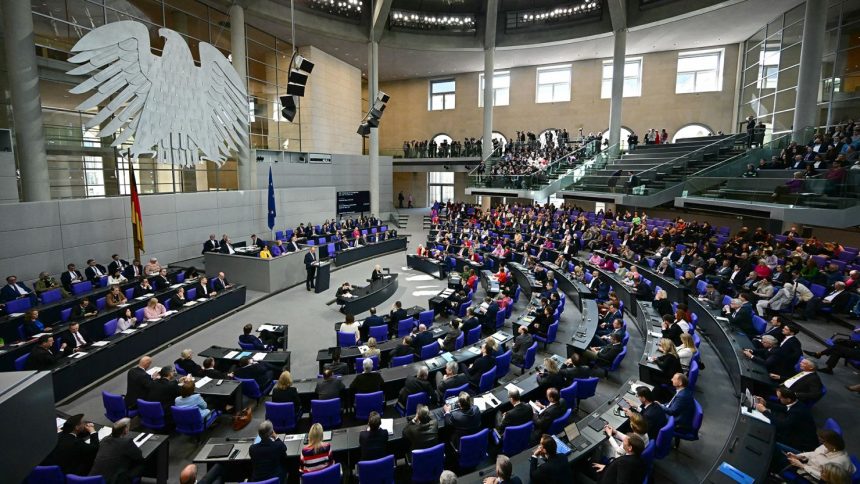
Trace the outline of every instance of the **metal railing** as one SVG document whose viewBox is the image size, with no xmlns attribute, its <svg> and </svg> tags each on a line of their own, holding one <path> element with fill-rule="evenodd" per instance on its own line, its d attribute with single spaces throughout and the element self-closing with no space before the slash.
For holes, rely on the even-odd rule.
<svg viewBox="0 0 860 484">
<path fill-rule="evenodd" d="M 694 197 L 711 200 L 728 200 L 750 205 L 760 205 L 764 203 L 780 204 L 795 207 L 838 209 L 850 208 L 858 204 L 858 193 L 857 188 L 860 184 L 860 173 L 849 171 L 844 181 L 839 183 L 826 179 L 823 172 L 814 178 L 796 178 L 791 170 L 760 170 L 759 176 L 750 178 L 737 177 L 728 179 L 723 176 L 706 176 L 689 179 L 683 183 L 682 198 Z"/>
</svg>

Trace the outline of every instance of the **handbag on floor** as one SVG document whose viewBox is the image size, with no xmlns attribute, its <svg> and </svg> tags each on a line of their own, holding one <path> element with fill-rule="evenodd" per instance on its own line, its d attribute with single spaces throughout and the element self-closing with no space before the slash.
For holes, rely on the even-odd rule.
<svg viewBox="0 0 860 484">
<path fill-rule="evenodd" d="M 252 418 L 252 413 L 250 409 L 244 409 L 239 411 L 234 415 L 233 420 L 232 426 L 234 431 L 238 431 L 245 427 L 251 422 Z"/>
</svg>

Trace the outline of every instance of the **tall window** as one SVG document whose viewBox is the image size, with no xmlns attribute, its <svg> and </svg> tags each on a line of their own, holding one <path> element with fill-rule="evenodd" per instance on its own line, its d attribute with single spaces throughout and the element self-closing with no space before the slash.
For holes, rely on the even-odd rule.
<svg viewBox="0 0 860 484">
<path fill-rule="evenodd" d="M 765 46 L 764 50 L 760 51 L 759 60 L 759 71 L 758 88 L 763 89 L 776 89 L 778 76 L 780 56 L 779 44 L 777 42 L 775 46 Z"/>
<path fill-rule="evenodd" d="M 454 79 L 446 79 L 444 80 L 436 80 L 430 81 L 430 94 L 428 104 L 428 109 L 432 111 L 445 110 L 450 110 L 455 109 L 455 93 L 456 83 Z"/>
<path fill-rule="evenodd" d="M 571 65 L 565 65 L 563 66 L 542 67 L 537 69 L 537 84 L 536 103 L 565 102 L 570 101 L 571 81 Z"/>
<path fill-rule="evenodd" d="M 494 73 L 493 84 L 493 106 L 504 106 L 509 105 L 510 83 L 510 71 L 499 71 Z M 483 73 L 479 75 L 479 94 L 478 101 L 479 107 L 483 107 L 484 87 L 484 75 Z"/>
<path fill-rule="evenodd" d="M 676 93 L 696 93 L 722 90 L 723 64 L 723 48 L 714 50 L 709 50 L 682 52 L 678 54 L 678 61 L 676 83 Z"/>
<path fill-rule="evenodd" d="M 713 131 L 706 126 L 699 124 L 689 124 L 678 130 L 674 135 L 672 139 L 672 143 L 688 138 L 703 137 L 713 135 Z"/>
<path fill-rule="evenodd" d="M 428 205 L 432 205 L 434 201 L 445 203 L 454 199 L 454 172 L 428 172 L 428 178 L 429 194 Z"/>
<path fill-rule="evenodd" d="M 642 58 L 638 57 L 636 58 L 628 58 L 625 60 L 624 73 L 624 78 L 623 97 L 636 97 L 641 96 Z M 603 61 L 602 75 L 601 98 L 606 99 L 611 98 L 613 71 L 613 61 Z"/>
</svg>

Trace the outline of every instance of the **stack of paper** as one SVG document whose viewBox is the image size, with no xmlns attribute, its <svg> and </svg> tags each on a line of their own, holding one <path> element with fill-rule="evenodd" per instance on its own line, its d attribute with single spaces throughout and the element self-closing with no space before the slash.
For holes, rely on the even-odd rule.
<svg viewBox="0 0 860 484">
<path fill-rule="evenodd" d="M 770 423 L 770 419 L 756 409 L 751 410 L 747 410 L 745 406 L 741 406 L 742 414 L 753 418 L 757 419 L 766 423 Z"/>
<path fill-rule="evenodd" d="M 393 435 L 393 425 L 394 419 L 390 418 L 383 418 L 385 419 L 381 419 L 381 428 L 387 430 L 389 435 Z"/>
<path fill-rule="evenodd" d="M 92 347 L 100 347 L 105 346 L 110 343 L 108 342 L 110 341 L 98 341 L 91 344 Z"/>
<path fill-rule="evenodd" d="M 112 427 L 108 426 L 106 426 L 99 429 L 98 434 L 98 440 L 100 441 L 104 439 L 106 437 L 111 434 L 112 430 Z"/>
<path fill-rule="evenodd" d="M 199 380 L 195 382 L 195 387 L 199 389 L 211 381 L 211 378 L 207 377 L 204 377 Z"/>
<path fill-rule="evenodd" d="M 131 334 L 135 332 L 137 330 L 135 329 L 130 328 L 122 331 L 121 330 L 121 334 Z"/>
<path fill-rule="evenodd" d="M 144 433 L 139 436 L 135 439 L 133 441 L 137 447 L 140 447 L 154 435 L 150 433 Z"/>
<path fill-rule="evenodd" d="M 24 315 L 24 313 L 10 313 L 9 317 L 19 317 Z"/>
<path fill-rule="evenodd" d="M 151 376 L 152 376 L 159 372 L 161 368 L 162 367 L 152 367 L 146 372 Z"/>
<path fill-rule="evenodd" d="M 508 383 L 505 387 L 506 390 L 511 391 L 513 390 L 517 391 L 521 395 L 524 393 L 523 390 L 516 385 L 512 383 Z"/>
<path fill-rule="evenodd" d="M 56 417 L 56 421 L 57 431 L 60 432 L 63 425 L 65 424 L 66 420 L 66 419 L 60 417 Z"/>
<path fill-rule="evenodd" d="M 267 353 L 263 352 L 258 352 L 252 356 L 252 359 L 255 361 L 260 361 L 264 359 L 266 357 Z"/>
<path fill-rule="evenodd" d="M 197 304 L 197 300 L 188 300 L 190 301 L 186 301 L 184 305 L 187 306 L 192 306 L 196 304 Z"/>
<path fill-rule="evenodd" d="M 533 411 L 537 413 L 538 414 L 542 413 L 544 409 L 537 405 L 538 404 L 534 401 L 530 401 L 529 404 L 532 407 Z"/>
<path fill-rule="evenodd" d="M 480 354 L 481 351 L 479 347 L 475 346 L 473 346 L 469 347 L 468 350 L 466 350 L 474 354 Z"/>
<path fill-rule="evenodd" d="M 82 357 L 86 355 L 88 353 L 81 351 L 79 351 L 74 353 L 69 357 L 77 359 Z"/>
<path fill-rule="evenodd" d="M 258 332 L 266 331 L 275 332 L 276 332 L 280 331 L 278 327 L 276 327 L 273 325 L 263 324 L 258 327 Z"/>
<path fill-rule="evenodd" d="M 478 396 L 473 399 L 474 404 L 478 407 L 481 412 L 483 412 L 486 410 L 487 406 L 485 402 L 483 397 Z"/>
<path fill-rule="evenodd" d="M 142 323 L 137 326 L 138 329 L 140 329 L 144 328 L 148 326 L 148 323 Z"/>
<path fill-rule="evenodd" d="M 232 359 L 236 357 L 239 353 L 239 351 L 231 351 L 224 356 L 225 359 Z"/>
</svg>

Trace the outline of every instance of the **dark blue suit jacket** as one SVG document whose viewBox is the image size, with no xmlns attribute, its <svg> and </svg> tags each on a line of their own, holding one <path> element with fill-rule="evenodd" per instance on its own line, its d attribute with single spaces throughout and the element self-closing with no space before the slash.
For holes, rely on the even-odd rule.
<svg viewBox="0 0 860 484">
<path fill-rule="evenodd" d="M 0 299 L 4 302 L 14 300 L 21 297 L 18 291 L 14 288 L 11 285 L 7 284 L 0 289 Z M 22 282 L 17 282 L 16 284 L 24 288 L 28 293 L 34 292 Z"/>
<path fill-rule="evenodd" d="M 252 472 L 251 480 L 262 481 L 277 477 L 283 481 L 287 473 L 286 468 L 286 447 L 283 441 L 279 440 L 272 440 L 268 438 L 252 445 L 249 449 L 249 453 L 251 458 Z"/>
<path fill-rule="evenodd" d="M 676 394 L 670 402 L 665 408 L 666 414 L 670 415 L 675 417 L 675 423 L 676 427 L 680 427 L 686 429 L 692 428 L 692 424 L 695 411 L 694 395 L 692 390 L 687 387 L 676 393 Z"/>
</svg>

